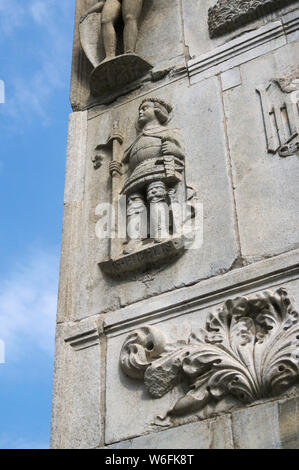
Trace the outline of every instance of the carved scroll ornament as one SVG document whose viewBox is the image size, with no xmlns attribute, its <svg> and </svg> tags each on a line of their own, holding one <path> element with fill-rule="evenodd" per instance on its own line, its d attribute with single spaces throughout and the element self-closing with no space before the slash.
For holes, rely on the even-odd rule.
<svg viewBox="0 0 299 470">
<path fill-rule="evenodd" d="M 287 5 L 295 2 L 297 0 L 218 0 L 215 6 L 209 9 L 208 25 L 211 38 L 219 36 L 235 30 L 241 26 L 249 23 L 259 18 Z"/>
<path fill-rule="evenodd" d="M 120 360 L 123 371 L 131 378 L 143 380 L 147 390 L 152 397 L 159 399 L 181 382 L 186 382 L 189 389 L 188 393 L 180 399 L 168 413 L 170 418 L 200 411 L 212 401 L 218 402 L 229 396 L 248 405 L 257 400 L 278 396 L 298 381 L 299 367 L 299 331 L 298 314 L 294 309 L 285 289 L 279 289 L 275 292 L 266 291 L 251 298 L 241 297 L 226 301 L 223 307 L 215 314 L 211 314 L 206 323 L 206 327 L 197 334 L 192 333 L 187 341 L 182 341 L 172 344 L 167 344 L 163 333 L 157 327 L 145 326 L 135 331 L 129 335 L 123 345 L 120 356 Z"/>
</svg>

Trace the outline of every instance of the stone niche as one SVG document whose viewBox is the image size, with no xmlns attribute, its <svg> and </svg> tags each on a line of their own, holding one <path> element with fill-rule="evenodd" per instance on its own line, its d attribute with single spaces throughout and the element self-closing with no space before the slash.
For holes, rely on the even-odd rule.
<svg viewBox="0 0 299 470">
<path fill-rule="evenodd" d="M 299 175 L 298 160 L 295 145 L 293 155 L 284 159 L 281 152 L 289 140 L 294 144 L 298 141 L 298 99 L 296 90 L 298 86 L 298 47 L 296 43 L 292 43 L 267 55 L 241 65 L 242 85 L 224 92 L 224 102 L 233 172 L 242 254 L 248 261 L 253 261 L 263 256 L 269 257 L 298 247 L 298 192 L 296 188 Z M 268 114 L 275 108 L 279 109 L 275 116 L 276 124 L 270 134 L 272 114 Z M 284 126 L 284 115 L 291 126 Z M 269 139 L 274 142 L 273 149 Z M 264 111 L 262 98 L 265 100 Z M 259 226 L 259 234 L 255 229 Z M 260 96 L 265 90 L 265 96 Z M 252 219 L 255 223 L 253 228 Z"/>
<path fill-rule="evenodd" d="M 71 209 L 73 223 L 78 220 L 75 238 L 70 238 L 65 234 L 66 247 L 63 252 L 66 260 L 68 249 L 72 258 L 71 311 L 67 311 L 62 307 L 59 311 L 59 318 L 77 320 L 98 313 L 114 310 L 122 306 L 177 288 L 182 287 L 229 270 L 238 257 L 238 253 L 234 217 L 234 208 L 227 156 L 219 83 L 215 77 L 196 86 L 189 88 L 187 79 L 181 79 L 166 87 L 119 106 L 98 113 L 92 111 L 84 117 L 87 135 L 81 157 L 77 146 L 73 143 L 74 159 L 69 155 L 70 165 L 74 167 L 73 187 L 77 176 L 80 195 L 69 196 L 75 202 L 66 208 L 66 213 Z M 109 174 L 110 158 L 104 157 L 100 168 L 95 170 L 92 162 L 98 145 L 106 143 L 116 118 L 125 137 L 124 145 L 125 149 L 136 136 L 135 121 L 139 105 L 144 98 L 159 97 L 174 105 L 172 127 L 180 129 L 185 141 L 186 149 L 186 181 L 196 190 L 198 201 L 202 206 L 203 231 L 201 243 L 186 251 L 183 256 L 162 266 L 139 273 L 128 273 L 125 278 L 114 279 L 100 270 L 98 264 L 109 255 L 109 239 L 99 240 L 96 235 L 96 225 L 100 220 L 101 215 L 97 208 L 99 204 L 109 203 L 111 199 L 111 178 Z M 76 172 L 79 156 L 82 160 L 84 179 Z M 80 131 L 77 139 L 82 143 Z M 82 116 L 78 115 L 75 119 L 82 120 Z"/>
</svg>

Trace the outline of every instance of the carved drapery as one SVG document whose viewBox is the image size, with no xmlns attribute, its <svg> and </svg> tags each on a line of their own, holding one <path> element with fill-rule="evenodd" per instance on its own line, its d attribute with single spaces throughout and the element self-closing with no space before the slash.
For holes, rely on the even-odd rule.
<svg viewBox="0 0 299 470">
<path fill-rule="evenodd" d="M 179 341 L 173 344 L 167 344 L 165 336 L 157 327 L 145 326 L 131 333 L 124 342 L 120 356 L 120 360 L 123 371 L 131 378 L 143 380 L 147 390 L 152 397 L 159 399 L 181 382 L 187 382 L 189 390 L 167 414 L 172 417 L 200 411 L 208 405 L 211 400 L 218 402 L 227 397 L 248 404 L 258 400 L 278 396 L 298 381 L 299 367 L 299 331 L 298 314 L 294 309 L 286 290 L 279 288 L 276 292 L 266 291 L 250 298 L 240 297 L 226 301 L 223 307 L 214 314 L 210 314 L 205 327 L 196 334 L 192 333 L 187 341 Z"/>
<path fill-rule="evenodd" d="M 219 36 L 235 30 L 239 27 L 287 5 L 295 2 L 297 0 L 218 0 L 215 6 L 209 9 L 208 22 L 210 34 L 211 38 Z"/>
</svg>

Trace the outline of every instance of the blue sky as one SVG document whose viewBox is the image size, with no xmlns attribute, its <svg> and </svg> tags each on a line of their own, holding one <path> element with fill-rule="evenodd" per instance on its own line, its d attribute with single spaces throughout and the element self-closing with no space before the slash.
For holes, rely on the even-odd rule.
<svg viewBox="0 0 299 470">
<path fill-rule="evenodd" d="M 56 305 L 63 203 L 63 196 L 68 115 L 71 111 L 69 103 L 69 89 L 75 0 L 0 0 L 0 78 L 5 84 L 5 103 L 0 103 L 0 196 L 1 204 L 0 247 L 0 346 L 5 344 L 5 363 L 0 363 L 0 448 L 48 448 L 49 442 Z"/>
</svg>

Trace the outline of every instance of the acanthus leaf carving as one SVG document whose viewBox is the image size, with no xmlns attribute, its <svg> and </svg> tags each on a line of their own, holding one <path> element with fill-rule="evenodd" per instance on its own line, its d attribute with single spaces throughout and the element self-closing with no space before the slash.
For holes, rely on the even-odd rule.
<svg viewBox="0 0 299 470">
<path fill-rule="evenodd" d="M 226 398 L 249 404 L 258 400 L 278 396 L 297 382 L 299 374 L 299 331 L 298 314 L 295 310 L 285 289 L 281 288 L 275 292 L 265 291 L 250 298 L 240 297 L 227 301 L 217 313 L 211 314 L 206 323 L 206 327 L 197 334 L 192 333 L 187 341 L 182 341 L 172 344 L 167 344 L 165 337 L 157 327 L 147 326 L 132 333 L 125 342 L 121 352 L 121 364 L 125 373 L 133 378 L 143 379 L 147 391 L 155 398 L 160 398 L 181 382 L 187 382 L 189 390 L 186 395 L 179 399 L 167 415 L 173 417 L 197 412 L 208 406 L 211 401 L 218 402 Z"/>
<path fill-rule="evenodd" d="M 209 31 L 211 38 L 217 37 L 235 30 L 238 28 L 287 5 L 295 2 L 297 0 L 218 0 L 216 4 L 209 9 L 208 19 Z"/>
</svg>

